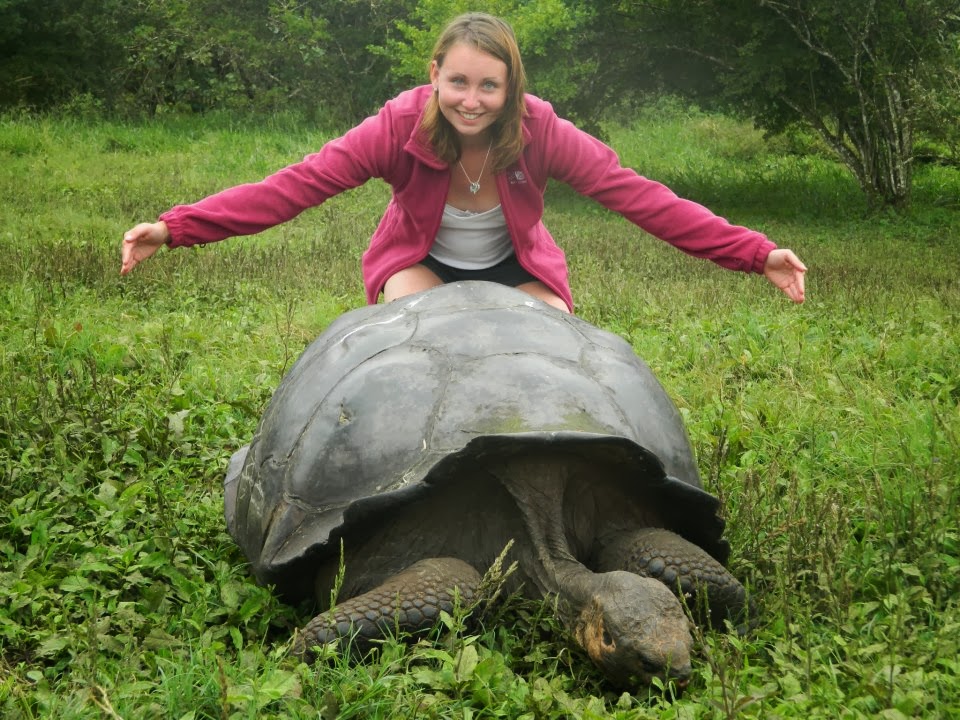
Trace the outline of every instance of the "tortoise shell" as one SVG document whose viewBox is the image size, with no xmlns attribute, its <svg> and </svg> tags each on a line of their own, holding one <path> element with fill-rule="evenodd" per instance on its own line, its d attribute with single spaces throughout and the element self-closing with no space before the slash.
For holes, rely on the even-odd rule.
<svg viewBox="0 0 960 720">
<path fill-rule="evenodd" d="M 651 371 L 622 338 L 544 304 L 521 291 L 493 283 L 465 282 L 448 284 L 389 303 L 352 310 L 336 320 L 304 352 L 283 379 L 265 411 L 251 443 L 232 457 L 225 484 L 225 513 L 229 531 L 246 554 L 258 579 L 292 596 L 310 592 L 310 561 L 339 552 L 339 539 L 428 492 L 433 485 L 482 454 L 523 452 L 530 443 L 581 447 L 580 453 L 597 453 L 636 468 L 636 482 L 658 497 L 662 524 L 702 547 L 723 564 L 729 553 L 715 497 L 703 491 L 694 456 L 678 410 Z M 437 524 L 457 519 L 436 517 Z"/>
</svg>

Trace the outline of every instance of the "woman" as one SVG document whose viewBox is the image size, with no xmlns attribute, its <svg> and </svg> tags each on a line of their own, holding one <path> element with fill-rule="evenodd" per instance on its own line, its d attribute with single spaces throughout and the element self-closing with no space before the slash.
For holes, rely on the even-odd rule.
<svg viewBox="0 0 960 720">
<path fill-rule="evenodd" d="M 387 102 L 380 112 L 307 158 L 257 183 L 238 186 L 188 206 L 176 206 L 155 222 L 139 224 L 124 235 L 121 273 L 125 274 L 163 245 L 184 246 L 255 233 L 288 220 L 339 193 L 379 176 L 393 187 L 392 198 L 361 262 L 368 303 L 387 301 L 458 279 L 483 279 L 515 286 L 562 310 L 573 310 L 565 256 L 542 223 L 544 189 L 549 178 L 560 180 L 683 251 L 735 270 L 762 273 L 796 303 L 803 302 L 805 266 L 791 250 L 779 249 L 762 234 L 733 225 L 695 203 L 681 199 L 664 186 L 621 166 L 613 150 L 557 116 L 548 103 L 525 93 L 525 76 L 516 40 L 508 24 L 484 13 L 470 13 L 454 19 L 438 39 L 430 66 L 430 84 L 410 90 Z"/>
</svg>

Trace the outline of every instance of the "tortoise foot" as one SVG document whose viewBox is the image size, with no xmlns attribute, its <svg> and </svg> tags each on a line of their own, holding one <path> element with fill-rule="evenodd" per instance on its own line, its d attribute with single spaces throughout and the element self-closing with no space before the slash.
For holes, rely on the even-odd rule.
<svg viewBox="0 0 960 720">
<path fill-rule="evenodd" d="M 314 656 L 313 648 L 335 642 L 343 649 L 349 648 L 356 652 L 363 653 L 370 649 L 376 640 L 396 634 L 417 634 L 432 629 L 442 612 L 452 612 L 458 601 L 462 607 L 473 602 L 480 579 L 479 573 L 468 563 L 454 558 L 431 558 L 417 562 L 372 590 L 349 599 L 312 619 L 297 635 L 290 653 L 310 662 Z"/>
</svg>

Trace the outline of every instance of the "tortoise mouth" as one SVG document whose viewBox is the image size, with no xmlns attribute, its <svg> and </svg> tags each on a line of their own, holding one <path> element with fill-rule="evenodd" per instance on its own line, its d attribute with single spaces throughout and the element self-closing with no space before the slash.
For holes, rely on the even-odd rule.
<svg viewBox="0 0 960 720">
<path fill-rule="evenodd" d="M 609 658 L 614 663 L 604 663 L 604 669 L 609 679 L 623 689 L 629 689 L 639 687 L 648 687 L 658 680 L 665 686 L 672 685 L 681 690 L 689 684 L 692 669 L 689 662 L 679 666 L 664 666 L 641 659 L 634 659 L 630 664 L 634 667 L 623 667 L 622 662 L 617 664 L 615 658 Z"/>
<path fill-rule="evenodd" d="M 689 685 L 692 672 L 692 666 L 688 663 L 682 666 L 655 667 L 649 666 L 638 668 L 622 677 L 621 685 L 623 689 L 649 688 L 658 680 L 665 693 L 671 689 L 679 695 Z"/>
<path fill-rule="evenodd" d="M 616 669 L 601 665 L 601 669 L 610 684 L 618 690 L 632 693 L 653 688 L 656 684 L 660 686 L 664 694 L 672 694 L 676 697 L 682 695 L 690 683 L 692 669 L 689 664 L 683 667 L 659 669 L 648 668 Z"/>
</svg>

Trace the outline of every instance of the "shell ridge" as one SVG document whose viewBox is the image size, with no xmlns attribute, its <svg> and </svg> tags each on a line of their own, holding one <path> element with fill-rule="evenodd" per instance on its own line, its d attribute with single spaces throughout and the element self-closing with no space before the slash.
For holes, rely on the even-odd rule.
<svg viewBox="0 0 960 720">
<path fill-rule="evenodd" d="M 426 455 L 430 454 L 435 448 L 437 420 L 440 415 L 440 410 L 445 404 L 452 379 L 452 370 L 449 364 L 445 364 L 442 385 L 439 390 L 437 398 L 428 417 L 427 425 L 424 431 L 423 444 L 423 450 Z"/>
<path fill-rule="evenodd" d="M 636 435 L 638 430 L 623 408 L 615 391 L 614 388 L 599 378 L 596 378 L 596 384 L 602 391 L 608 399 L 610 406 L 614 408 L 617 415 L 625 427 L 630 427 Z M 588 372 L 590 363 L 587 357 L 587 347 L 581 350 L 578 366 L 585 372 Z M 581 333 L 587 346 L 596 352 L 601 352 L 601 346 L 583 333 Z"/>
</svg>

